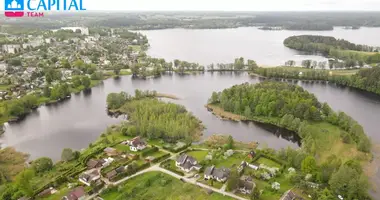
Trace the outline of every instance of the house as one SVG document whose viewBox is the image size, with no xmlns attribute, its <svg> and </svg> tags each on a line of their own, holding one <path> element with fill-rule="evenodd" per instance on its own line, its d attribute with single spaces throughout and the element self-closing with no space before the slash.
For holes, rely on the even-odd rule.
<svg viewBox="0 0 380 200">
<path fill-rule="evenodd" d="M 106 174 L 106 178 L 109 180 L 113 179 L 117 174 L 116 170 L 113 170 L 111 171 Z"/>
<path fill-rule="evenodd" d="M 86 196 L 86 194 L 84 188 L 84 187 L 80 186 L 82 187 L 78 187 L 68 193 L 66 196 L 62 197 L 62 199 L 60 200 L 84 200 Z"/>
<path fill-rule="evenodd" d="M 225 182 L 229 176 L 230 172 L 231 171 L 227 168 L 223 167 L 218 169 L 214 165 L 210 167 L 205 168 L 204 179 L 208 180 L 211 179 L 217 180 L 219 182 Z"/>
<path fill-rule="evenodd" d="M 119 153 L 116 149 L 111 147 L 108 147 L 104 149 L 104 152 L 109 156 L 115 156 L 119 155 Z"/>
<path fill-rule="evenodd" d="M 152 156 L 149 156 L 145 158 L 145 161 L 147 162 L 151 162 L 156 158 Z"/>
<path fill-rule="evenodd" d="M 90 186 L 92 182 L 96 181 L 96 180 L 100 179 L 100 174 L 98 169 L 94 169 L 90 170 L 86 172 L 85 172 L 79 176 L 79 181 L 88 186 Z"/>
<path fill-rule="evenodd" d="M 99 168 L 103 166 L 103 164 L 107 161 L 103 160 L 90 159 L 87 163 L 87 165 L 86 163 L 88 169 Z"/>
<path fill-rule="evenodd" d="M 250 151 L 248 155 L 249 158 L 252 159 L 256 156 L 256 153 L 254 151 Z"/>
<path fill-rule="evenodd" d="M 121 166 L 119 167 L 115 169 L 114 169 L 106 174 L 106 178 L 109 180 L 111 180 L 119 174 L 123 173 L 125 171 L 125 167 L 123 166 Z"/>
<path fill-rule="evenodd" d="M 130 150 L 133 151 L 138 151 L 142 150 L 146 148 L 146 144 L 140 137 L 136 137 L 132 139 L 127 141 L 126 143 L 130 146 Z"/>
<path fill-rule="evenodd" d="M 54 194 L 58 191 L 56 190 L 52 187 L 49 188 L 44 190 L 37 195 L 39 197 L 46 197 L 50 195 Z"/>
<path fill-rule="evenodd" d="M 251 194 L 253 190 L 256 185 L 251 181 L 250 181 L 247 179 L 240 179 L 238 185 L 238 189 L 241 193 L 246 194 Z"/>
<path fill-rule="evenodd" d="M 280 200 L 304 200 L 302 199 L 304 198 L 300 197 L 290 190 L 288 190 L 288 191 L 284 193 L 282 197 L 281 196 Z"/>
<path fill-rule="evenodd" d="M 186 154 L 182 154 L 177 158 L 176 162 L 176 166 L 183 171 L 187 172 L 187 173 L 193 170 L 195 170 L 199 171 L 201 168 L 201 167 L 198 163 L 196 159 L 191 156 L 189 156 Z"/>
<path fill-rule="evenodd" d="M 110 157 L 103 159 L 104 163 L 102 165 L 102 167 L 106 167 L 110 165 L 114 160 L 113 158 Z"/>
</svg>

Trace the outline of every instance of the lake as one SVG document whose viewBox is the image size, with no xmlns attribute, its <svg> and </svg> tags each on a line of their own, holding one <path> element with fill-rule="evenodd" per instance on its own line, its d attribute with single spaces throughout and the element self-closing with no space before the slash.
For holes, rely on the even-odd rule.
<svg viewBox="0 0 380 200">
<path fill-rule="evenodd" d="M 380 28 L 362 28 L 358 30 L 347 30 L 337 26 L 333 31 L 290 31 L 286 30 L 276 31 L 266 31 L 253 27 L 243 27 L 245 28 L 229 29 L 195 30 L 183 29 L 173 29 L 161 30 L 139 31 L 147 36 L 151 47 L 147 53 L 153 57 L 165 58 L 167 60 L 172 60 L 176 59 L 195 62 L 205 65 L 213 63 L 232 63 L 236 57 L 242 57 L 255 60 L 260 65 L 276 66 L 283 64 L 289 60 L 294 60 L 299 64 L 304 60 L 309 59 L 319 61 L 324 61 L 328 59 L 320 56 L 306 55 L 298 51 L 290 49 L 284 46 L 283 42 L 287 37 L 295 35 L 316 35 L 333 36 L 340 39 L 345 39 L 354 43 L 375 46 L 380 46 L 380 41 L 377 36 L 380 35 Z"/>
<path fill-rule="evenodd" d="M 277 149 L 289 146 L 297 148 L 297 144 L 288 140 L 294 140 L 290 134 L 281 136 L 281 132 L 275 130 L 275 134 L 252 123 L 247 124 L 227 121 L 223 121 L 209 113 L 204 106 L 213 91 L 219 91 L 236 84 L 240 84 L 245 82 L 256 83 L 261 80 L 243 73 L 224 73 L 216 72 L 193 75 L 182 76 L 176 75 L 165 75 L 160 78 L 144 80 L 134 79 L 129 76 L 124 76 L 119 79 L 108 79 L 102 84 L 92 89 L 91 93 L 74 95 L 71 99 L 57 105 L 43 106 L 18 123 L 7 125 L 5 134 L 0 140 L 3 146 L 14 146 L 17 150 L 30 153 L 32 159 L 37 157 L 46 156 L 59 160 L 63 148 L 81 149 L 86 147 L 93 141 L 110 125 L 117 123 L 122 120 L 109 117 L 106 112 L 106 97 L 108 93 L 124 91 L 131 93 L 136 89 L 149 90 L 155 90 L 161 93 L 174 94 L 182 99 L 173 102 L 183 105 L 204 123 L 207 128 L 204 132 L 204 138 L 215 133 L 220 134 L 231 134 L 236 139 L 242 141 L 257 141 L 262 145 Z M 232 62 L 234 58 L 241 56 L 256 60 L 259 65 L 279 65 L 290 59 L 300 61 L 305 59 L 324 60 L 325 58 L 318 56 L 303 55 L 298 52 L 284 47 L 282 43 L 285 38 L 292 35 L 309 34 L 329 35 L 348 40 L 352 42 L 376 46 L 380 46 L 380 42 L 377 38 L 380 33 L 380 28 L 362 28 L 358 30 L 346 30 L 339 28 L 333 31 L 263 31 L 256 28 L 240 28 L 236 29 L 210 30 L 188 30 L 180 29 L 145 31 L 141 32 L 147 35 L 151 45 L 148 54 L 155 57 L 160 57 L 170 60 L 178 59 L 205 64 L 227 62 Z M 315 94 L 320 101 L 327 102 L 335 110 L 342 110 L 359 122 L 375 143 L 380 144 L 379 124 L 380 114 L 380 100 L 379 96 L 356 90 L 327 84 L 308 83 L 298 82 L 302 87 Z M 378 172 L 378 176 L 373 178 L 380 186 L 380 172 L 376 163 L 374 170 Z"/>
</svg>

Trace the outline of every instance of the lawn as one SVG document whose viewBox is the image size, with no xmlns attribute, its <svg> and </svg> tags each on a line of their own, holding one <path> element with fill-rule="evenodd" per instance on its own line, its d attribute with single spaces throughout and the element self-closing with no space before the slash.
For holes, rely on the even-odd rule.
<svg viewBox="0 0 380 200">
<path fill-rule="evenodd" d="M 212 160 L 212 162 L 217 168 L 222 167 L 232 168 L 234 166 L 236 167 L 240 165 L 242 161 L 247 159 L 247 156 L 246 156 L 242 154 L 234 152 L 236 153 L 234 154 L 226 159 L 225 159 L 222 157 L 218 159 Z"/>
<path fill-rule="evenodd" d="M 117 188 L 108 191 L 100 196 L 105 200 L 129 199 L 140 200 L 150 199 L 155 200 L 202 200 L 206 199 L 211 200 L 232 200 L 232 198 L 221 195 L 217 193 L 213 193 L 209 195 L 205 192 L 205 190 L 193 185 L 188 183 L 184 183 L 179 180 L 168 175 L 164 174 L 160 172 L 148 172 L 133 178 L 127 181 L 118 192 Z"/>
<path fill-rule="evenodd" d="M 124 153 L 136 153 L 131 151 L 129 146 L 128 145 L 120 144 L 116 144 L 118 145 L 114 146 L 114 148 Z"/>
<path fill-rule="evenodd" d="M 37 198 L 37 200 L 39 199 L 44 200 L 59 200 L 64 196 L 71 190 L 66 187 L 65 187 L 60 189 L 57 191 L 58 192 L 54 194 L 43 198 Z"/>
<path fill-rule="evenodd" d="M 263 164 L 269 167 L 275 167 L 280 168 L 281 166 L 280 164 L 276 162 L 266 158 L 262 157 L 260 157 L 257 161 L 258 164 Z"/>
<path fill-rule="evenodd" d="M 213 187 L 218 189 L 223 188 L 221 187 L 225 184 L 220 182 L 219 182 L 215 180 L 211 181 L 213 180 L 204 180 L 203 175 L 202 175 L 201 179 L 197 181 L 199 182 Z"/>
<path fill-rule="evenodd" d="M 198 151 L 190 151 L 186 152 L 186 154 L 193 157 L 199 162 L 205 159 L 205 158 L 208 154 L 208 151 L 204 151 L 200 150 L 201 151 L 196 150 Z"/>
<path fill-rule="evenodd" d="M 157 158 L 166 154 L 165 152 L 161 151 L 155 151 L 157 152 L 153 152 L 145 156 L 145 157 L 152 156 L 156 158 Z"/>
</svg>

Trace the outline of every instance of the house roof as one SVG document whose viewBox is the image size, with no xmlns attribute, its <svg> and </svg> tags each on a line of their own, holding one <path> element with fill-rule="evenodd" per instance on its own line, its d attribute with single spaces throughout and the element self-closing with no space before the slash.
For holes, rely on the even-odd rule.
<svg viewBox="0 0 380 200">
<path fill-rule="evenodd" d="M 95 168 L 98 164 L 103 164 L 104 162 L 105 161 L 101 160 L 90 159 L 87 163 L 87 167 L 91 168 Z"/>
<path fill-rule="evenodd" d="M 78 187 L 73 190 L 70 192 L 69 193 L 66 197 L 68 200 L 76 200 L 80 198 L 81 197 L 85 196 L 86 193 L 85 192 L 84 187 L 80 186 L 82 187 Z"/>
<path fill-rule="evenodd" d="M 218 178 L 221 179 L 228 177 L 230 173 L 230 170 L 227 168 L 224 167 L 220 168 L 215 168 L 212 173 L 214 174 L 212 175 Z"/>
<path fill-rule="evenodd" d="M 210 166 L 212 167 L 207 167 L 204 172 L 205 175 L 207 176 L 211 176 L 215 167 L 216 166 Z"/>
<path fill-rule="evenodd" d="M 136 137 L 132 139 L 131 142 L 131 146 L 135 146 L 134 147 L 145 145 L 145 142 L 143 140 L 142 141 L 140 137 Z"/>
<path fill-rule="evenodd" d="M 121 166 L 117 168 L 114 170 L 118 173 L 120 173 L 124 172 L 125 169 L 124 166 Z"/>
<path fill-rule="evenodd" d="M 285 193 L 284 193 L 280 200 L 294 200 L 298 198 L 298 196 L 290 190 L 289 190 Z"/>
<path fill-rule="evenodd" d="M 247 190 L 252 190 L 254 188 L 255 184 L 252 182 L 251 181 L 239 180 L 239 188 L 243 188 Z"/>
<path fill-rule="evenodd" d="M 114 170 L 111 171 L 106 174 L 106 177 L 109 179 L 117 175 L 117 172 Z"/>
</svg>

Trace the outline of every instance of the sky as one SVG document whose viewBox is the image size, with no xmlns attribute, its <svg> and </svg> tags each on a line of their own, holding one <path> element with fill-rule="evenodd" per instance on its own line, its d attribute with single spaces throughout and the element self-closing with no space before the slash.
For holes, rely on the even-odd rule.
<svg viewBox="0 0 380 200">
<path fill-rule="evenodd" d="M 108 10 L 145 11 L 175 11 L 179 10 L 186 11 L 265 11 L 350 11 L 355 10 L 362 11 L 380 11 L 380 0 L 82 0 L 84 7 L 88 10 Z M 4 0 L 0 0 L 0 10 L 4 10 Z M 41 0 L 32 0 L 31 1 L 37 2 Z"/>
</svg>

